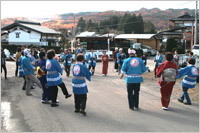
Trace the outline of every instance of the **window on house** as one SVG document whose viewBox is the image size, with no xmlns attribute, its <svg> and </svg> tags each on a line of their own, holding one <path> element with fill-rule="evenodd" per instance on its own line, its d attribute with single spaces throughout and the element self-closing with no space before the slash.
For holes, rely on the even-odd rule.
<svg viewBox="0 0 200 133">
<path fill-rule="evenodd" d="M 16 32 L 16 38 L 20 38 L 20 32 Z"/>
</svg>

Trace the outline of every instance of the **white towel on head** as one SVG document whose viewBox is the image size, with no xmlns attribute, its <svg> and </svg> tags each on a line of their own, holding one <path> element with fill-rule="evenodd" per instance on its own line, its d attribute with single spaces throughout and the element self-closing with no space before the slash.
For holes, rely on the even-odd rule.
<svg viewBox="0 0 200 133">
<path fill-rule="evenodd" d="M 28 57 L 31 57 L 30 53 L 26 48 L 24 51 L 24 55 Z"/>
</svg>

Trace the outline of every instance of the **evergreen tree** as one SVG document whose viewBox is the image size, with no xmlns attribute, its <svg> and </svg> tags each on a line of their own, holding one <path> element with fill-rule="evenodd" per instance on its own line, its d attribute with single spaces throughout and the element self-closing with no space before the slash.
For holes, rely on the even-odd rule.
<svg viewBox="0 0 200 133">
<path fill-rule="evenodd" d="M 82 18 L 84 17 L 81 17 L 78 22 L 77 24 L 76 33 L 79 32 L 83 32 L 85 30 L 86 26 L 86 21 Z"/>
</svg>

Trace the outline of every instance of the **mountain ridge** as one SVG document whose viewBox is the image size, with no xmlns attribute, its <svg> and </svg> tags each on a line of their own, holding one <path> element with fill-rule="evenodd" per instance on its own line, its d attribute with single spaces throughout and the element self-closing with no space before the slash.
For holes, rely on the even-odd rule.
<svg viewBox="0 0 200 133">
<path fill-rule="evenodd" d="M 49 17 L 43 18 L 33 18 L 21 17 L 11 18 L 1 19 L 1 27 L 3 27 L 14 22 L 15 19 L 19 20 L 28 21 L 35 21 L 39 22 L 44 26 L 57 30 L 61 28 L 67 29 L 71 29 L 75 24 L 75 27 L 77 23 L 79 18 L 82 17 L 83 17 L 83 19 L 87 21 L 90 19 L 94 22 L 99 22 L 106 19 L 109 19 L 110 16 L 122 16 L 126 13 L 133 14 L 133 13 L 137 15 L 141 14 L 143 18 L 144 21 L 151 21 L 154 25 L 156 29 L 156 31 L 167 29 L 171 24 L 169 21 L 170 18 L 178 17 L 178 16 L 182 15 L 186 12 L 187 12 L 192 15 L 194 15 L 195 11 L 194 9 L 186 9 L 188 8 L 182 9 L 170 9 L 162 10 L 158 8 L 146 9 L 148 8 L 141 8 L 140 10 L 132 11 L 121 11 L 111 10 L 100 12 L 88 12 L 70 13 L 66 13 L 54 16 L 55 17 L 47 18 Z M 74 15 L 75 17 L 75 22 L 74 19 Z"/>
</svg>

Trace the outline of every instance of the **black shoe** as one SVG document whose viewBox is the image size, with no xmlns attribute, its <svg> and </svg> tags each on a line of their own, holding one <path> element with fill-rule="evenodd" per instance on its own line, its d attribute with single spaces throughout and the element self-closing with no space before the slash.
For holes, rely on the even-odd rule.
<svg viewBox="0 0 200 133">
<path fill-rule="evenodd" d="M 31 88 L 31 89 L 35 89 L 32 85 Z"/>
<path fill-rule="evenodd" d="M 83 110 L 81 110 L 80 113 L 81 113 L 85 116 L 86 116 L 86 112 Z"/>
<path fill-rule="evenodd" d="M 78 113 L 81 111 L 78 109 L 77 109 L 73 112 Z"/>
<path fill-rule="evenodd" d="M 135 107 L 135 110 L 139 110 L 139 107 Z"/>
<path fill-rule="evenodd" d="M 25 88 L 22 88 L 22 90 L 25 90 Z"/>
<path fill-rule="evenodd" d="M 190 103 L 183 103 L 186 105 L 193 105 Z"/>
<path fill-rule="evenodd" d="M 7 77 L 4 78 L 7 79 Z"/>
<path fill-rule="evenodd" d="M 66 99 L 72 96 L 73 95 L 69 94 L 65 96 Z"/>
<path fill-rule="evenodd" d="M 130 110 L 134 110 L 134 108 L 129 108 Z"/>
<path fill-rule="evenodd" d="M 54 103 L 50 105 L 52 106 L 50 107 L 55 107 L 60 106 L 58 104 Z"/>
<path fill-rule="evenodd" d="M 180 99 L 176 99 L 181 103 L 182 103 L 184 102 Z"/>
</svg>

